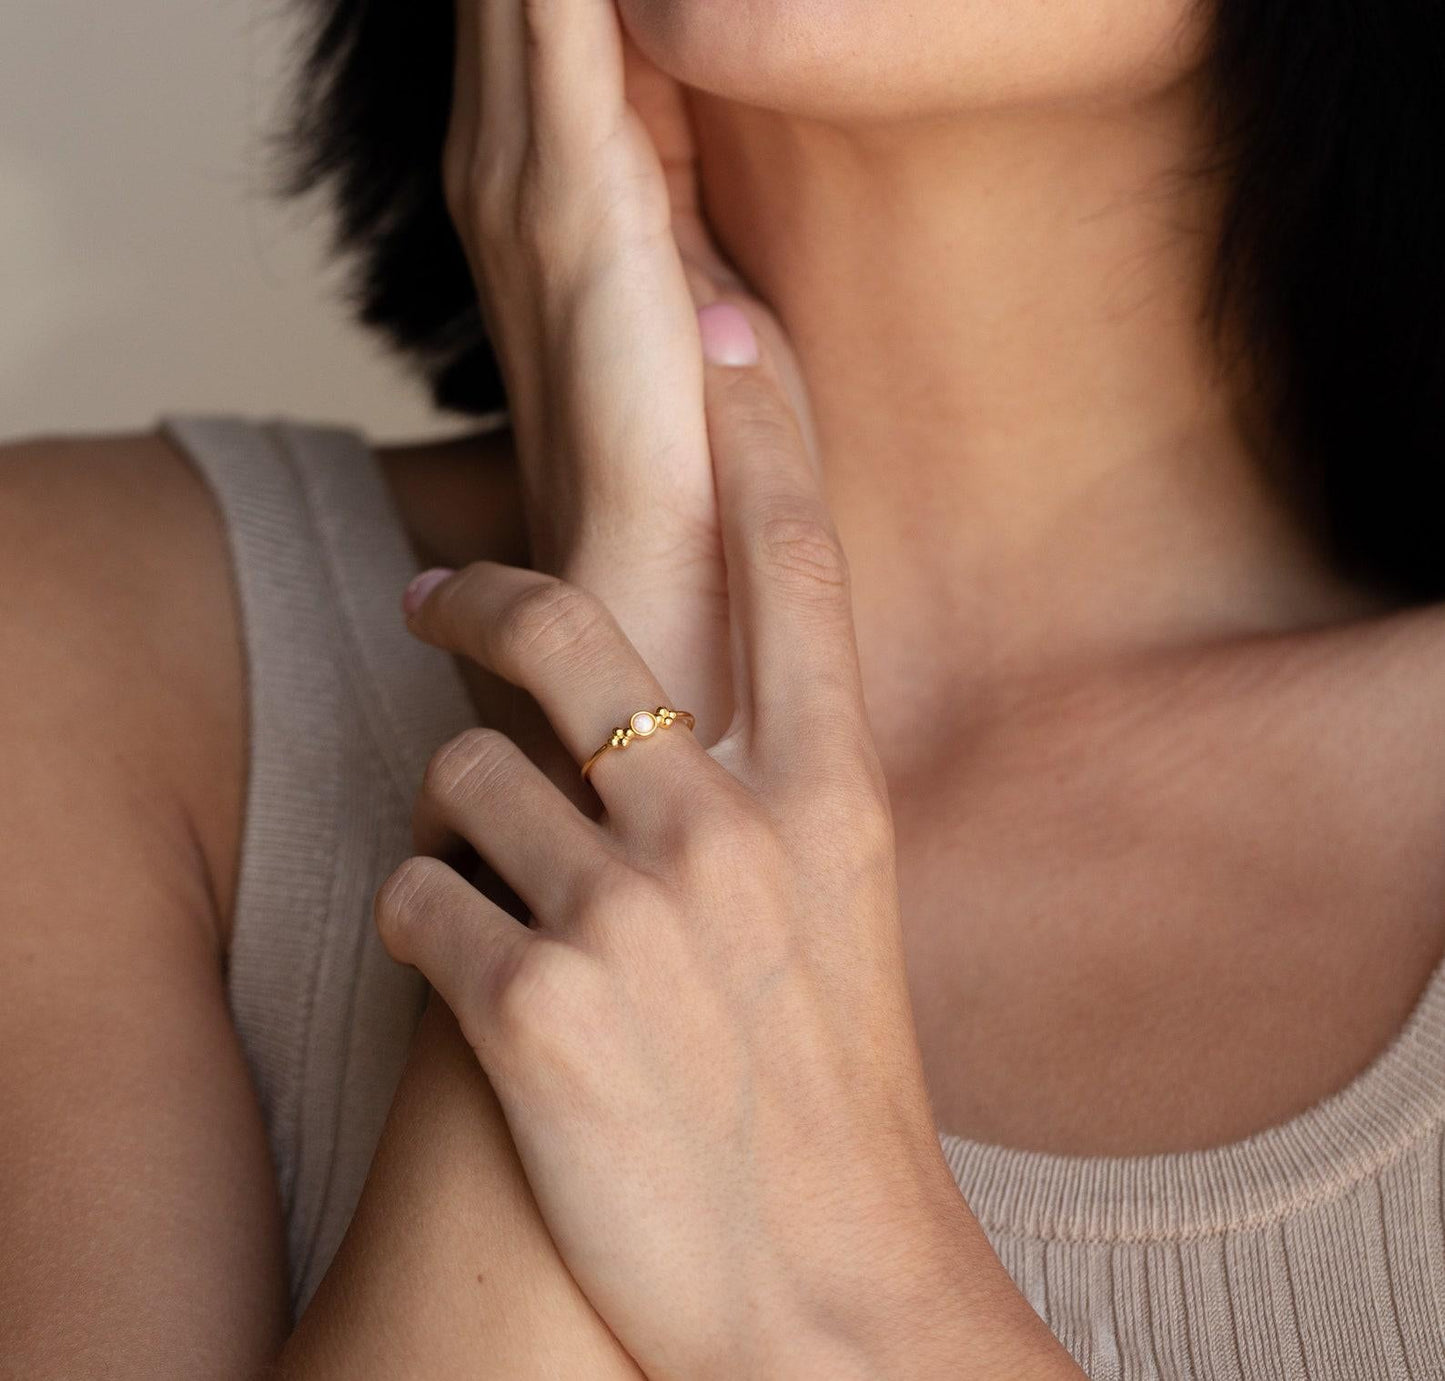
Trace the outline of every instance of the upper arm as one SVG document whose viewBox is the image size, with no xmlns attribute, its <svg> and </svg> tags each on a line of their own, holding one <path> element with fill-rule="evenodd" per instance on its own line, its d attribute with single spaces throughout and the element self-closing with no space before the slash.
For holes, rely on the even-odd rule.
<svg viewBox="0 0 1445 1381">
<path fill-rule="evenodd" d="M 225 1001 L 222 957 L 244 757 L 240 658 L 221 533 L 198 478 L 157 438 L 111 442 L 33 443 L 0 451 L 0 1109 L 0 1352 L 21 1376 L 251 1377 L 277 1349 L 286 1324 L 280 1210 L 261 1121 Z"/>
</svg>

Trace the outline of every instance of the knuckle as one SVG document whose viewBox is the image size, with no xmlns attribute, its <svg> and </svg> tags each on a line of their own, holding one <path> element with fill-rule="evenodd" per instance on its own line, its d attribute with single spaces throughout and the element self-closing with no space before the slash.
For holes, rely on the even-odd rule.
<svg viewBox="0 0 1445 1381">
<path fill-rule="evenodd" d="M 576 899 L 574 907 L 574 921 L 580 930 L 592 930 L 602 934 L 610 933 L 623 921 L 651 912 L 657 900 L 649 879 L 630 865 L 618 859 L 610 859 L 592 877 L 584 894 Z"/>
<path fill-rule="evenodd" d="M 514 762 L 515 744 L 501 731 L 488 727 L 474 727 L 463 731 L 438 749 L 428 762 L 423 776 L 422 791 L 426 796 L 442 801 L 459 799 L 490 792 Z"/>
<path fill-rule="evenodd" d="M 730 871 L 763 863 L 780 845 L 771 819 L 763 807 L 754 801 L 729 799 L 696 804 L 680 822 L 681 838 L 678 853 L 694 865 L 708 871 L 719 869 Z"/>
<path fill-rule="evenodd" d="M 439 872 L 448 866 L 436 859 L 424 856 L 416 856 L 403 860 L 383 882 L 375 894 L 373 907 L 374 921 L 385 947 L 394 959 L 403 960 L 410 951 L 408 939 L 431 910 L 427 903 L 440 881 Z"/>
<path fill-rule="evenodd" d="M 486 195 L 495 179 L 488 176 L 488 164 L 494 163 L 478 140 L 472 139 L 464 140 L 456 133 L 449 133 L 443 146 L 441 162 L 441 185 L 445 204 L 453 224 L 462 236 L 467 239 L 488 228 L 488 199 Z"/>
<path fill-rule="evenodd" d="M 529 238 L 551 219 L 552 202 L 545 168 L 535 154 L 524 158 L 516 173 L 511 200 L 512 232 L 520 238 Z"/>
<path fill-rule="evenodd" d="M 465 236 L 471 232 L 475 218 L 469 156 L 458 149 L 454 140 L 449 139 L 444 147 L 441 165 L 441 184 L 444 202 L 449 216 L 456 229 Z"/>
<path fill-rule="evenodd" d="M 815 513 L 789 506 L 763 515 L 756 525 L 756 551 L 762 565 L 776 578 L 804 591 L 833 595 L 846 590 L 849 584 L 849 568 L 841 544 L 829 523 Z"/>
<path fill-rule="evenodd" d="M 751 454 L 761 453 L 764 457 L 778 456 L 790 463 L 802 445 L 802 438 L 795 415 L 786 405 L 775 383 L 753 371 L 740 371 L 723 381 L 728 390 L 727 407 L 737 445 Z"/>
<path fill-rule="evenodd" d="M 498 976 L 492 999 L 496 1023 L 511 1045 L 523 1044 L 531 1048 L 559 1045 L 582 1025 L 593 1000 L 595 981 L 586 956 L 545 940 L 523 946 L 505 974 Z"/>
<path fill-rule="evenodd" d="M 570 223 L 564 211 L 566 203 L 555 184 L 555 170 L 550 161 L 539 156 L 534 147 L 512 180 L 514 185 L 510 195 L 511 222 L 508 230 L 521 249 L 543 267 L 560 263 L 570 239 Z"/>
<path fill-rule="evenodd" d="M 502 243 L 515 234 L 516 216 L 514 182 L 502 160 L 490 151 L 480 151 L 473 160 L 468 171 L 465 211 L 468 221 L 484 244 L 491 246 Z"/>
<path fill-rule="evenodd" d="M 872 782 L 859 774 L 835 783 L 817 795 L 815 808 L 821 816 L 823 826 L 839 832 L 871 852 L 892 852 L 894 845 L 894 830 L 891 808 L 886 792 L 880 793 Z"/>
<path fill-rule="evenodd" d="M 559 579 L 549 579 L 530 584 L 509 600 L 499 615 L 498 637 L 512 660 L 522 662 L 549 661 L 595 645 L 605 626 L 606 612 L 598 600 L 582 588 Z"/>
<path fill-rule="evenodd" d="M 567 5 L 559 4 L 557 0 L 523 0 L 524 38 L 532 62 L 544 61 L 553 49 L 553 34 L 566 18 Z"/>
<path fill-rule="evenodd" d="M 483 137 L 467 148 L 449 146 L 443 149 L 441 184 L 446 210 L 464 243 L 477 247 L 490 247 L 506 243 L 518 236 L 520 225 L 518 202 L 519 178 L 508 158 Z"/>
<path fill-rule="evenodd" d="M 857 767 L 849 766 L 834 769 L 821 776 L 815 773 L 782 793 L 788 817 L 801 823 L 809 837 L 845 842 L 853 853 L 869 857 L 892 855 L 896 847 L 891 805 L 885 784 L 875 779 L 873 772 Z"/>
</svg>

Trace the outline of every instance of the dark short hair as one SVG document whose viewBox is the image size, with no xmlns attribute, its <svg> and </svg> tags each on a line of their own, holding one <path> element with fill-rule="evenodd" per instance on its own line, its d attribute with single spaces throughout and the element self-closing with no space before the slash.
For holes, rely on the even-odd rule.
<svg viewBox="0 0 1445 1381">
<path fill-rule="evenodd" d="M 1272 441 L 1264 461 L 1344 575 L 1408 603 L 1445 598 L 1445 512 L 1437 496 L 1445 436 L 1445 8 L 1432 0 L 1201 0 L 1210 10 L 1209 94 L 1217 141 L 1205 170 L 1223 176 L 1227 194 L 1207 308 L 1216 343 L 1241 340 L 1267 409 Z M 452 95 L 454 0 L 301 0 L 311 26 L 285 134 L 287 192 L 328 188 L 335 210 L 335 247 L 353 263 L 352 295 L 360 320 L 380 331 L 425 377 L 438 406 L 466 413 L 484 414 L 506 406 L 503 382 L 488 343 L 469 270 L 446 208 L 439 168 Z"/>
</svg>

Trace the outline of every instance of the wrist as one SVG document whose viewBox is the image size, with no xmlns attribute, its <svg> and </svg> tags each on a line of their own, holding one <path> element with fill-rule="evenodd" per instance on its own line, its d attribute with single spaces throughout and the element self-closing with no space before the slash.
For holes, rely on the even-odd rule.
<svg viewBox="0 0 1445 1381">
<path fill-rule="evenodd" d="M 1083 1373 L 1010 1278 L 956 1189 L 954 1203 L 942 1203 L 935 1213 L 840 1272 L 826 1289 L 770 1291 L 770 1315 L 752 1318 L 750 1329 L 734 1331 L 727 1355 L 690 1374 L 694 1381 L 753 1381 L 936 1381 L 1081 1381 Z"/>
<path fill-rule="evenodd" d="M 1083 1375 L 1059 1341 L 1016 1290 L 987 1292 L 975 1288 L 916 1295 L 887 1309 L 870 1300 L 850 1312 L 842 1306 L 828 1319 L 802 1318 L 756 1350 L 749 1370 L 728 1369 L 726 1375 L 785 1381 L 949 1381 L 1082 1381 Z"/>
</svg>

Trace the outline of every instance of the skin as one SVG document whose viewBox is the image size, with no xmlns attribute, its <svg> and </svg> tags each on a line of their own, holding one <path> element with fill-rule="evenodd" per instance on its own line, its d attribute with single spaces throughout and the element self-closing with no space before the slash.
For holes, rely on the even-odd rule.
<svg viewBox="0 0 1445 1381">
<path fill-rule="evenodd" d="M 690 86 L 702 204 L 720 250 L 775 314 L 801 361 L 830 510 L 850 562 L 866 703 L 896 810 L 908 969 L 938 1124 L 965 1136 L 1068 1154 L 1132 1154 L 1218 1144 L 1274 1124 L 1344 1084 L 1396 1031 L 1445 945 L 1439 754 L 1414 768 L 1406 835 L 1387 782 L 1346 745 L 1389 741 L 1436 742 L 1441 609 L 1406 612 L 1339 579 L 1261 476 L 1262 433 L 1247 377 L 1221 367 L 1199 322 L 1221 189 L 1186 170 L 1209 149 L 1197 75 L 1205 37 L 1194 7 L 1180 3 L 840 6 L 758 1 L 740 23 L 733 7 L 626 0 L 621 12 L 640 49 Z M 1312 802 L 1307 839 L 1291 822 L 1302 799 Z"/>
<path fill-rule="evenodd" d="M 318 1295 L 275 1360 L 277 1373 L 295 1377 L 389 1375 L 412 1368 L 426 1375 L 585 1375 L 601 1377 L 642 1374 L 583 1296 L 544 1229 L 495 1098 L 439 1005 L 424 1021 L 350 1232 Z M 863 1154 L 849 1182 L 860 1190 L 852 1221 L 836 1212 L 827 1215 L 829 1231 L 842 1236 L 851 1273 L 846 1296 L 835 1292 L 829 1252 L 816 1252 L 818 1224 L 773 1236 L 774 1217 L 733 1228 L 773 1258 L 768 1272 L 755 1265 L 740 1296 L 736 1280 L 724 1292 L 717 1281 L 695 1280 L 689 1326 L 684 1333 L 648 1331 L 652 1319 L 637 1304 L 658 1311 L 664 1304 L 648 1297 L 646 1273 L 630 1282 L 634 1295 L 628 1331 L 651 1357 L 651 1374 L 704 1376 L 708 1366 L 724 1365 L 728 1374 L 783 1374 L 821 1364 L 842 1372 L 855 1369 L 945 1367 L 951 1374 L 963 1357 L 978 1374 L 1012 1374 L 1020 1366 L 1074 1370 L 1065 1355 L 1002 1275 L 940 1163 L 911 1036 L 892 905 L 871 906 L 876 943 L 892 943 L 891 961 L 862 967 L 876 972 L 879 1016 L 872 1029 L 903 1040 L 902 1060 L 914 1073 L 911 1098 L 896 1083 L 880 1089 L 912 1136 L 895 1131 L 893 1145 L 853 1141 L 852 1150 Z M 13 1283 L 15 1352 L 36 1375 L 94 1365 L 93 1356 L 103 1352 L 107 1371 L 155 1374 L 157 1366 L 191 1369 L 199 1359 L 245 1376 L 274 1355 L 284 1329 L 280 1296 L 279 1228 L 273 1187 L 267 1180 L 254 1105 L 246 1094 L 234 1038 L 224 1031 L 217 967 L 206 965 L 214 1037 L 225 1047 L 209 1061 L 211 1075 L 229 1058 L 231 1081 L 215 1086 L 177 1078 L 178 1070 L 166 1067 L 166 1052 L 193 1051 L 185 1029 L 166 1029 L 167 1006 L 140 1005 L 127 1013 L 150 1048 L 140 1051 L 135 1040 L 110 1043 L 119 1071 L 171 1083 L 178 1103 L 205 1117 L 220 1100 L 241 1124 L 239 1129 L 222 1122 L 210 1132 L 229 1131 L 252 1178 L 223 1220 L 217 1212 L 181 1223 L 192 1239 L 177 1242 L 174 1206 L 201 1191 L 174 1178 L 160 1181 L 118 1225 L 120 1236 L 107 1241 L 100 1202 L 80 1201 L 82 1210 L 47 1219 L 54 1202 L 41 1192 L 57 1178 L 42 1135 L 19 1142 L 17 1173 L 7 1181 L 15 1197 L 11 1219 L 35 1215 L 31 1236 L 38 1247 Z M 193 1272 L 180 1281 L 161 1322 L 138 1305 L 134 1287 L 146 1277 L 132 1269 L 118 1270 L 85 1313 L 83 1330 L 66 1313 L 67 1327 L 55 1328 L 53 1293 L 34 1271 L 36 1257 L 53 1262 L 59 1279 L 76 1238 L 86 1238 L 90 1254 L 109 1264 L 121 1259 L 120 1244 L 165 1255 L 174 1269 L 182 1255 L 207 1251 L 214 1269 L 209 1288 L 219 1288 L 228 1271 L 240 1265 L 259 1291 L 255 1300 L 237 1290 L 238 1302 L 251 1306 L 229 1337 L 205 1320 L 206 1274 Z M 780 419 L 787 418 L 795 456 L 815 485 L 815 474 L 776 371 L 769 369 L 767 390 L 740 395 L 730 390 L 703 421 L 705 440 L 736 433 L 729 449 L 758 474 L 787 457 L 776 445 L 757 442 L 780 436 Z M 64 1075 L 73 1062 L 64 1041 L 33 1041 L 34 1058 L 7 1069 L 27 1128 L 42 1129 L 49 1109 L 64 1105 L 69 1089 Z M 530 534 L 552 534 L 556 549 L 579 570 L 590 560 L 625 555 L 634 544 L 606 545 L 629 533 L 624 507 L 615 502 L 599 523 L 597 501 L 584 508 L 583 542 L 565 529 L 566 510 L 560 507 L 555 529 L 528 523 Z M 159 1142 L 174 1154 L 163 1125 L 153 1128 L 137 1099 L 124 1105 L 132 1123 L 134 1163 L 128 1168 L 102 1135 L 77 1137 L 80 1148 L 105 1161 L 111 1182 L 148 1182 L 143 1170 Z M 17 1037 L 53 996 L 58 956 L 34 944 L 34 935 L 22 927 L 16 933 L 21 961 L 15 1032 Z M 76 988 L 84 977 L 111 991 L 126 992 L 135 982 L 134 964 L 153 960 L 155 945 L 117 946 L 96 956 L 97 971 L 67 976 Z M 566 280 L 578 293 L 565 307 L 573 316 L 569 343 L 575 352 L 587 305 L 607 296 L 607 282 L 579 275 Z M 228 832 L 217 835 L 223 855 L 219 871 L 233 889 L 213 902 L 209 937 L 223 950 L 234 883 L 234 855 L 224 858 Z M 765 532 L 776 532 L 782 489 L 771 499 L 774 523 L 768 528 L 760 501 L 766 491 L 756 485 L 751 504 L 738 503 Z M 633 463 L 652 461 L 658 451 L 633 434 L 611 459 Z M 853 1096 L 838 1101 L 837 1131 L 852 1125 L 861 1130 L 869 1120 Z M 449 779 L 442 766 L 457 754 L 443 750 L 429 774 L 422 804 L 444 795 L 437 786 Z M 870 774 L 873 824 L 866 833 L 879 841 L 885 837 L 880 779 Z M 25 480 L 33 467 L 56 461 L 50 447 L 13 457 L 15 471 Z M 82 1045 L 105 1042 L 81 1020 L 62 1025 L 58 1034 Z M 561 395 L 562 411 L 583 419 L 605 437 L 607 420 L 594 411 L 581 414 L 571 395 Z M 194 941 L 195 922 L 175 907 L 163 929 Z M 882 868 L 891 850 L 881 844 L 864 862 L 884 875 L 883 899 L 891 895 L 891 868 Z M 846 629 L 849 619 L 845 588 L 834 583 L 834 625 Z M 735 515 L 730 548 L 756 546 L 747 522 Z M 402 911 L 391 885 L 378 900 L 379 918 L 394 917 Z M 817 638 L 816 670 L 839 651 L 836 637 Z M 165 473 L 174 459 L 141 447 L 135 454 Z M 268 1269 L 246 1273 L 239 1254 L 258 1249 Z M 179 1158 L 197 1172 L 204 1171 L 206 1157 L 182 1145 Z M 856 657 L 848 640 L 854 682 L 850 702 L 861 725 L 862 706 L 856 688 Z M 190 511 L 192 525 L 216 537 L 214 517 Z M 760 1329 L 756 1304 L 776 1296 L 779 1305 Z M 22 646 L 32 623 L 21 608 L 12 623 Z M 622 153 L 654 157 L 646 140 L 633 137 Z M 629 221 L 625 217 L 601 230 L 621 231 L 618 249 L 638 249 L 624 240 Z M 175 733 L 162 718 L 148 736 L 158 742 Z M 221 684 L 221 703 L 237 704 L 236 684 Z M 737 1298 L 746 1315 L 741 1319 L 716 1307 Z M 550 309 L 558 304 L 536 284 L 533 300 Z M 674 562 L 683 548 L 671 537 L 662 552 Z M 682 565 L 696 575 L 700 564 L 696 553 L 687 553 Z M 671 1270 L 653 1243 L 652 1269 Z M 234 656 L 213 663 L 221 671 L 238 672 Z M 547 440 L 562 444 L 592 438 L 549 434 Z M 674 1223 L 688 1222 L 688 1204 L 679 1201 Z M 21 854 L 15 876 L 23 888 L 28 873 Z M 17 502 L 14 510 L 26 519 L 21 530 L 37 517 Z M 62 1166 L 61 1183 L 86 1167 Z M 128 786 L 129 763 L 121 763 L 115 775 Z M 30 759 L 37 776 L 46 775 L 41 755 Z M 797 636 L 778 629 L 772 638 L 796 643 Z M 224 583 L 223 564 L 211 587 L 212 597 Z M 577 390 L 591 382 L 581 373 L 569 382 Z M 500 1270 L 487 1251 L 500 1242 Z M 627 184 L 627 168 L 612 168 L 615 179 Z M 840 1155 L 846 1165 L 849 1140 L 840 1137 Z M 235 799 L 224 795 L 222 799 L 234 821 Z M 194 501 L 194 478 L 180 488 Z M 137 871 L 147 879 L 153 870 L 145 859 Z M 652 170 L 661 188 L 663 168 L 654 161 Z M 622 112 L 620 64 L 615 98 Z M 63 736 L 53 726 L 44 739 L 53 742 Z M 606 536 L 601 543 L 590 535 L 594 525 Z M 808 1269 L 795 1271 L 784 1264 L 791 1259 Z M 618 321 L 599 323 L 616 335 Z M 219 743 L 234 748 L 234 738 L 220 736 Z M 517 999 L 509 998 L 503 1007 L 517 1011 Z M 825 1058 L 821 1067 L 835 1071 L 837 1064 Z M 418 837 L 428 833 L 424 811 Z M 838 706 L 822 706 L 830 719 Z M 695 908 L 679 896 L 683 912 Z M 86 899 L 105 894 L 95 886 Z M 636 573 L 660 573 L 659 565 Z M 816 582 L 805 573 L 805 589 Z M 386 933 L 397 936 L 395 920 Z M 227 609 L 233 629 L 236 611 Z"/>
<path fill-rule="evenodd" d="M 428 826 L 445 823 L 478 846 L 528 904 L 534 927 L 521 928 L 436 857 L 410 859 L 377 894 L 377 917 L 389 950 L 433 978 L 492 1080 L 553 1240 L 584 1291 L 650 1377 L 1004 1374 L 1077 1375 L 1002 1271 L 943 1164 L 918 1063 L 902 970 L 886 789 L 867 745 L 845 567 L 822 506 L 812 465 L 769 363 L 710 385 L 709 414 L 734 617 L 737 710 L 725 736 L 709 750 L 676 726 L 620 770 L 614 757 L 593 771 L 606 823 L 588 822 L 505 734 L 467 731 L 435 759 L 422 793 Z M 665 703 L 665 692 L 602 602 L 574 582 L 484 561 L 420 577 L 407 602 L 416 635 L 471 658 L 533 694 L 576 759 L 585 758 L 608 702 Z M 590 704 L 581 680 L 606 688 Z"/>
<path fill-rule="evenodd" d="M 746 317 L 718 297 L 739 291 L 692 212 L 691 145 L 678 88 L 627 44 L 610 6 L 553 7 L 486 0 L 461 6 L 456 103 L 443 166 L 448 195 L 509 380 L 523 483 L 550 501 L 529 526 L 537 555 L 562 551 L 565 578 L 485 561 L 419 578 L 404 601 L 415 631 L 529 692 L 573 765 L 605 731 L 606 706 L 575 693 L 584 680 L 615 701 L 668 699 L 654 670 L 619 624 L 684 629 L 700 655 L 680 688 L 706 714 L 733 702 L 722 738 L 671 733 L 672 756 L 633 757 L 641 770 L 593 776 L 606 828 L 576 810 L 576 780 L 550 781 L 507 735 L 467 733 L 433 758 L 419 801 L 417 844 L 443 851 L 448 827 L 474 846 L 528 905 L 534 930 L 522 929 L 437 858 L 413 858 L 378 893 L 377 922 L 394 957 L 417 964 L 447 1000 L 497 1091 L 529 1183 L 568 1269 L 639 1365 L 652 1378 L 1013 1369 L 1075 1370 L 1000 1268 L 943 1164 L 921 1075 L 901 961 L 886 788 L 868 749 L 844 560 L 826 511 L 806 413 L 789 399 L 797 363 L 762 304 L 745 299 Z M 712 327 L 746 334 L 750 366 L 724 382 L 712 366 L 699 378 L 698 301 Z M 765 1042 L 736 1039 L 758 1027 L 757 991 L 791 1017 Z M 622 569 L 633 587 L 603 598 L 590 586 Z M 851 929 L 847 964 L 825 954 Z M 715 627 L 723 588 L 732 627 Z M 845 855 L 812 839 L 850 838 Z"/>
<path fill-rule="evenodd" d="M 941 1126 L 1053 1151 L 1132 1153 L 1214 1143 L 1277 1121 L 1343 1083 L 1396 1031 L 1445 942 L 1445 771 L 1441 611 L 1397 612 L 1336 580 L 1252 476 L 1233 384 L 1216 378 L 1190 324 L 1204 251 L 1186 227 L 1207 222 L 1208 199 L 1160 200 L 1158 178 L 1196 138 L 1186 87 L 1154 60 L 1181 17 L 1168 6 L 1110 4 L 1079 34 L 1010 6 L 1011 19 L 935 2 L 897 30 L 872 6 L 821 15 L 774 5 L 717 30 L 705 5 L 624 6 L 628 28 L 660 69 L 696 81 L 701 193 L 719 246 L 776 315 L 805 376 L 830 516 L 848 554 L 861 687 L 893 809 L 905 961 L 927 1087 Z M 222 537 L 196 480 L 161 441 L 33 442 L 6 455 L 0 509 L 0 710 L 5 758 L 0 1104 L 15 1111 L 1 1155 L 0 1350 L 32 1375 L 109 1374 L 251 1374 L 281 1348 L 280 1231 L 264 1146 L 218 983 L 236 867 L 244 703 Z M 293 1375 L 637 1375 L 552 1247 L 482 1070 L 442 1011 L 421 1031 L 353 1231 L 284 1360 Z M 424 561 L 518 560 L 516 533 L 527 530 L 547 567 L 617 602 L 638 583 L 619 563 L 643 528 L 566 526 L 548 555 L 527 498 L 531 459 L 523 430 L 512 448 L 481 442 L 397 452 L 386 463 Z M 645 645 L 666 611 L 618 603 L 619 618 L 656 672 L 668 649 Z M 505 723 L 506 688 L 470 670 L 483 723 Z"/>
</svg>

